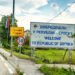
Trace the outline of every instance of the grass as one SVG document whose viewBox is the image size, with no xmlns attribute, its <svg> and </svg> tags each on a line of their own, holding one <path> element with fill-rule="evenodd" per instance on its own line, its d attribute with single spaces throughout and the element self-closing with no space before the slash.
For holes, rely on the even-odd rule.
<svg viewBox="0 0 75 75">
<path fill-rule="evenodd" d="M 40 59 L 44 62 L 50 62 L 51 63 L 56 62 L 60 62 L 62 59 L 62 57 L 64 53 L 64 51 L 52 50 L 38 50 L 35 52 L 35 56 L 38 58 L 42 58 Z"/>
<path fill-rule="evenodd" d="M 46 63 L 68 63 L 69 59 L 68 61 L 68 57 L 69 55 L 67 50 L 67 52 L 64 59 L 63 59 L 65 51 L 66 50 L 63 50 L 59 49 L 61 50 L 55 49 L 51 49 L 47 50 L 36 50 L 35 53 L 35 57 L 39 58 L 41 62 L 42 61 Z M 75 64 L 75 51 L 72 51 L 72 64 Z"/>
<path fill-rule="evenodd" d="M 39 68 L 40 72 L 44 73 L 44 75 L 75 75 L 75 71 L 73 69 L 69 68 L 67 69 L 54 67 L 48 67 L 47 65 L 43 65 Z"/>
<path fill-rule="evenodd" d="M 68 50 L 65 57 L 63 61 L 63 59 L 65 51 L 66 50 L 60 49 L 48 49 L 44 50 L 46 49 L 41 50 L 37 49 L 38 50 L 35 50 L 34 54 L 35 58 L 31 58 L 30 54 L 30 50 L 26 49 L 28 50 L 24 49 L 26 50 L 23 50 L 24 54 L 19 54 L 19 53 L 14 51 L 13 54 L 18 57 L 24 59 L 29 59 L 34 61 L 35 63 L 40 64 L 47 63 L 48 64 L 55 63 L 59 64 L 57 63 L 64 64 L 64 63 L 67 64 L 69 60 L 68 59 L 69 54 L 68 56 Z M 75 64 L 75 51 L 71 51 L 72 53 L 72 62 L 71 60 L 72 64 Z M 9 50 L 5 49 L 8 51 L 11 51 Z"/>
<path fill-rule="evenodd" d="M 14 55 L 22 59 L 30 59 L 28 55 L 20 54 L 16 52 L 13 52 Z"/>
<path fill-rule="evenodd" d="M 28 55 L 20 54 L 16 52 L 13 52 L 13 56 L 14 54 L 15 56 L 20 58 L 23 59 L 30 59 L 30 57 Z M 5 49 L 5 48 L 3 49 L 9 52 L 11 51 L 9 49 Z"/>
</svg>

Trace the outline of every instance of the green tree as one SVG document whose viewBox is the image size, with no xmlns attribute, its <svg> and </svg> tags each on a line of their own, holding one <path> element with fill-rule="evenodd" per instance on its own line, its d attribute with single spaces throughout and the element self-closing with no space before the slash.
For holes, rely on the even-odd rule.
<svg viewBox="0 0 75 75">
<path fill-rule="evenodd" d="M 75 32 L 74 34 L 70 37 L 75 37 Z"/>
<path fill-rule="evenodd" d="M 29 47 L 30 43 L 30 37 L 28 36 L 26 36 L 25 41 L 25 45 L 28 45 Z"/>
<path fill-rule="evenodd" d="M 1 26 L 0 29 L 1 27 L 0 31 L 1 41 L 3 46 L 6 47 L 10 47 L 10 28 L 12 25 L 12 15 L 8 16 L 3 16 L 1 20 L 1 24 L 0 24 Z M 7 19 L 8 19 L 9 16 L 10 20 L 10 27 L 9 28 L 5 28 Z M 15 28 L 17 25 L 17 20 L 15 18 L 14 23 Z"/>
</svg>

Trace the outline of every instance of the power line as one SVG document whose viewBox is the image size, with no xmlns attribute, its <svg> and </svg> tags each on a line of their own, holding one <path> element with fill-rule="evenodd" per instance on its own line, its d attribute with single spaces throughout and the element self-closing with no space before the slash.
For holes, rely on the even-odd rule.
<svg viewBox="0 0 75 75">
<path fill-rule="evenodd" d="M 65 11 L 73 5 L 74 2 L 75 4 L 75 1 L 71 3 L 72 4 L 63 9 L 64 10 L 60 12 L 55 16 L 48 21 L 49 22 L 53 20 L 54 19 L 59 16 Z"/>
</svg>

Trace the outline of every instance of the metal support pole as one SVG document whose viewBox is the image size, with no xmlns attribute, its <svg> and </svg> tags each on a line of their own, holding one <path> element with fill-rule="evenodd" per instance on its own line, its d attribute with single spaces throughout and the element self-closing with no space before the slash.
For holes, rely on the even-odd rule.
<svg viewBox="0 0 75 75">
<path fill-rule="evenodd" d="M 32 53 L 33 49 L 32 47 L 31 50 L 31 58 L 33 55 L 33 51 Z"/>
<path fill-rule="evenodd" d="M 12 27 L 14 24 L 14 18 L 15 6 L 15 0 L 13 0 L 13 8 L 12 19 Z M 13 52 L 13 37 L 11 37 L 11 57 L 13 54 L 12 55 Z"/>
<path fill-rule="evenodd" d="M 2 47 L 1 38 L 1 32 L 0 35 L 0 47 Z"/>
<path fill-rule="evenodd" d="M 68 50 L 69 49 L 65 49 L 65 53 L 64 54 L 62 62 L 63 61 L 64 61 L 66 54 Z"/>
<path fill-rule="evenodd" d="M 34 54 L 35 48 L 31 48 L 31 57 L 34 58 L 36 56 Z"/>
<path fill-rule="evenodd" d="M 67 50 L 69 51 L 69 64 L 71 68 L 72 59 L 72 56 L 71 49 Z"/>
<path fill-rule="evenodd" d="M 21 53 L 21 47 L 18 48 L 20 48 L 19 55 L 20 57 Z"/>
<path fill-rule="evenodd" d="M 75 48 L 75 36 L 74 38 L 74 50 Z M 75 24 L 74 26 L 74 36 L 75 34 Z"/>
<path fill-rule="evenodd" d="M 19 59 L 18 57 L 17 64 L 16 68 L 20 69 L 20 58 Z M 19 46 L 20 50 L 19 51 L 19 57 L 21 56 L 21 46 Z"/>
</svg>

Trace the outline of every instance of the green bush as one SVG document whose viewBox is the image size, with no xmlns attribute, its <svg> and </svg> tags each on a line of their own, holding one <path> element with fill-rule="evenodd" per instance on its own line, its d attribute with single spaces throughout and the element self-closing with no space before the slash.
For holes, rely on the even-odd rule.
<svg viewBox="0 0 75 75">
<path fill-rule="evenodd" d="M 10 49 L 10 44 L 5 42 L 1 44 L 3 45 L 2 46 L 5 48 Z"/>
<path fill-rule="evenodd" d="M 29 47 L 30 41 L 30 37 L 28 35 L 26 38 L 25 45 L 28 45 Z"/>
<path fill-rule="evenodd" d="M 12 51 L 19 52 L 20 48 L 16 46 L 14 46 L 13 49 L 14 50 Z"/>
<path fill-rule="evenodd" d="M 29 55 L 30 53 L 30 47 L 28 46 L 22 46 L 21 49 L 21 53 L 24 54 L 25 54 Z M 19 52 L 20 50 L 20 48 L 18 46 L 14 46 L 13 49 L 15 52 Z"/>
<path fill-rule="evenodd" d="M 40 72 L 44 73 L 44 75 L 75 75 L 75 71 L 73 69 L 69 68 L 67 69 L 54 67 L 49 67 L 46 65 L 44 65 L 39 68 Z"/>
<path fill-rule="evenodd" d="M 32 49 L 29 47 L 31 46 L 26 45 L 23 45 L 22 48 L 28 50 Z"/>
</svg>

